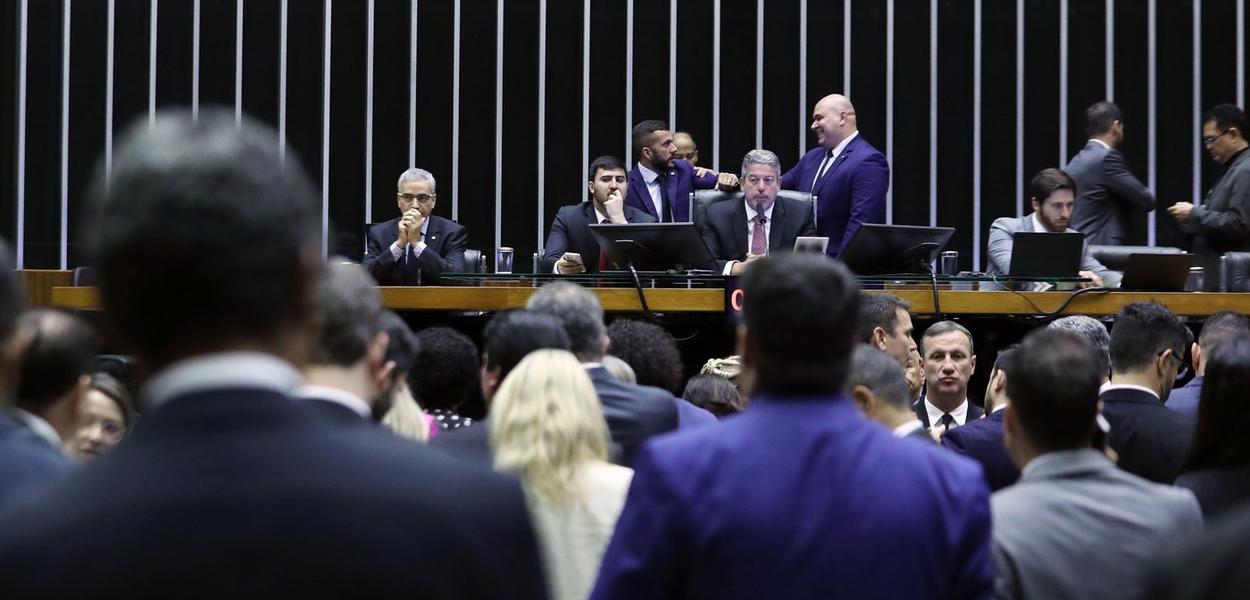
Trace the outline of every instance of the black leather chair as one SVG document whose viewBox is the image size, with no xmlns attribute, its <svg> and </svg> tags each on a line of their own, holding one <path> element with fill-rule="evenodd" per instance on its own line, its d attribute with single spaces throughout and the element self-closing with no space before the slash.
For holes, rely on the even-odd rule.
<svg viewBox="0 0 1250 600">
<path fill-rule="evenodd" d="M 1250 252 L 1229 252 L 1224 254 L 1229 282 L 1228 280 L 1227 291 L 1232 292 L 1246 292 L 1250 291 Z"/>
<path fill-rule="evenodd" d="M 75 287 L 90 287 L 98 285 L 98 273 L 96 268 L 92 266 L 81 266 L 73 269 L 72 274 L 71 285 Z"/>
<path fill-rule="evenodd" d="M 708 207 L 714 203 L 726 201 L 743 201 L 744 193 L 740 191 L 730 192 L 725 192 L 714 190 L 698 190 L 690 194 L 691 209 L 690 213 L 694 224 L 701 229 L 707 218 Z M 780 190 L 778 196 L 806 203 L 810 207 L 814 207 L 811 193 L 788 190 Z"/>
<path fill-rule="evenodd" d="M 1094 259 L 1108 268 L 1117 271 L 1125 271 L 1130 255 L 1135 254 L 1181 254 L 1185 252 L 1183 249 L 1174 247 L 1139 246 L 1090 245 L 1089 250 Z"/>
<path fill-rule="evenodd" d="M 486 257 L 481 250 L 473 249 L 465 249 L 464 254 L 464 265 L 466 273 L 487 273 L 487 262 Z"/>
</svg>

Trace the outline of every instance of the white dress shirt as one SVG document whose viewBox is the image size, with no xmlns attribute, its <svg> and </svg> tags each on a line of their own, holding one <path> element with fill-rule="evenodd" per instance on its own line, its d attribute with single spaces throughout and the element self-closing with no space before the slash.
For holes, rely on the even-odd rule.
<svg viewBox="0 0 1250 600">
<path fill-rule="evenodd" d="M 966 397 L 956 408 L 948 413 L 954 418 L 956 425 L 962 425 L 966 423 L 968 408 L 968 403 Z M 925 407 L 929 420 L 930 426 L 937 426 L 945 412 L 925 399 Z"/>
<path fill-rule="evenodd" d="M 1112 148 L 1107 143 L 1102 140 L 1094 138 L 1090 138 L 1090 142 L 1091 141 L 1095 142 L 1101 145 L 1105 148 L 1109 150 Z"/>
<path fill-rule="evenodd" d="M 659 174 L 639 163 L 637 165 L 642 176 L 656 211 L 656 215 L 659 215 L 659 221 L 663 221 L 664 212 L 663 207 L 663 192 L 658 178 Z"/>
<path fill-rule="evenodd" d="M 754 222 L 758 213 L 750 202 L 744 200 L 747 216 L 747 221 L 745 225 L 747 229 L 747 243 L 748 253 L 754 239 Z M 775 201 L 763 212 L 766 219 L 764 224 L 765 236 L 765 245 L 767 248 L 771 233 L 772 217 L 776 203 Z M 727 262 L 723 270 L 723 275 L 730 275 L 733 265 L 740 261 L 732 260 Z"/>
<path fill-rule="evenodd" d="M 415 244 L 409 243 L 413 250 L 414 257 L 419 257 L 426 247 L 425 241 L 430 219 L 428 216 L 423 222 L 421 228 L 421 240 Z M 404 254 L 404 248 L 402 248 L 394 241 L 390 247 L 390 251 L 395 261 L 400 261 Z"/>
<path fill-rule="evenodd" d="M 923 423 L 917 419 L 911 421 L 895 428 L 892 433 L 895 438 L 904 438 L 906 437 L 915 431 L 923 429 Z"/>
</svg>

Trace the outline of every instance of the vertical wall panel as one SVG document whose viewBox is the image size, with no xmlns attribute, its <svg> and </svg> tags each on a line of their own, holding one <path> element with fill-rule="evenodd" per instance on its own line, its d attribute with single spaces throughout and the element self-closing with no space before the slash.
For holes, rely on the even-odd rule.
<svg viewBox="0 0 1250 600">
<path fill-rule="evenodd" d="M 156 100 L 158 108 L 169 105 L 190 107 L 191 103 L 192 58 L 193 44 L 192 34 L 193 14 L 193 2 L 164 0 L 158 3 L 157 17 L 156 72 Z"/>
<path fill-rule="evenodd" d="M 670 93 L 669 86 L 669 34 L 670 4 L 668 0 L 634 0 L 633 72 L 632 117 L 629 122 L 621 121 L 629 127 L 645 119 L 669 120 L 668 110 Z M 623 150 L 627 144 L 623 143 L 620 146 Z M 632 157 L 622 157 L 628 161 Z"/>
<path fill-rule="evenodd" d="M 287 166 L 297 161 L 319 190 L 321 179 L 322 134 L 323 24 L 324 3 L 316 1 L 289 1 L 288 5 L 287 44 L 286 112 Z M 161 14 L 165 13 L 165 6 L 161 5 Z"/>
<path fill-rule="evenodd" d="M 861 135 L 883 153 L 886 147 L 885 128 L 886 87 L 884 75 L 886 71 L 886 37 L 885 33 L 886 15 L 886 3 L 882 1 L 861 1 L 853 4 L 852 20 L 853 46 L 851 72 L 851 99 L 856 108 L 856 116 Z M 971 98 L 971 87 L 967 87 L 967 99 Z M 971 18 L 966 25 L 971 32 Z M 968 66 L 970 73 L 971 63 L 969 59 Z"/>
<path fill-rule="evenodd" d="M 1201 77 L 1201 112 L 1205 111 L 1218 104 L 1237 102 L 1236 53 L 1236 5 L 1242 0 L 1202 0 Z M 1222 168 L 1211 161 L 1204 149 L 1200 149 L 1201 179 L 1199 187 L 1201 194 L 1205 194 L 1214 183 Z M 1196 130 L 1194 136 L 1200 135 Z"/>
<path fill-rule="evenodd" d="M 373 176 L 369 183 L 372 190 L 372 222 L 382 222 L 398 216 L 396 197 L 396 185 L 399 175 L 412 165 L 408 164 L 410 85 L 409 80 L 412 0 L 377 0 L 375 6 L 374 91 L 373 114 Z M 424 129 L 420 129 L 417 145 L 424 143 Z M 419 74 L 417 88 L 424 86 Z M 440 193 L 440 200 L 449 202 L 450 196 L 443 198 Z M 449 211 L 450 206 L 440 207 Z"/>
<path fill-rule="evenodd" d="M 242 105 L 244 113 L 273 127 L 277 128 L 279 100 L 278 96 L 280 69 L 279 63 L 280 23 L 280 2 L 276 0 L 248 0 L 244 3 L 243 20 L 243 56 Z"/>
<path fill-rule="evenodd" d="M 504 105 L 503 143 L 501 227 L 502 245 L 514 247 L 514 271 L 529 271 L 531 266 L 530 257 L 538 248 L 534 235 L 539 219 L 535 209 L 535 182 L 537 175 L 537 163 L 532 158 L 538 133 L 537 121 L 533 116 L 537 113 L 538 47 L 539 20 L 537 3 L 505 2 L 504 77 L 503 101 Z M 471 232 L 473 243 L 488 251 L 482 236 Z"/>
<path fill-rule="evenodd" d="M 1163 207 L 1182 201 L 1197 202 L 1192 193 L 1192 162 L 1190 156 L 1193 141 L 1201 134 L 1193 127 L 1191 90 L 1194 73 L 1189 59 L 1192 48 L 1192 3 L 1159 1 L 1157 7 L 1157 54 L 1159 58 L 1157 78 L 1157 114 L 1156 119 L 1158 152 L 1157 193 Z M 1167 246 L 1179 246 L 1185 243 L 1184 236 L 1172 218 L 1164 211 L 1156 211 L 1157 244 Z"/>
<path fill-rule="evenodd" d="M 23 255 L 26 268 L 58 268 L 60 253 L 60 167 L 61 131 L 60 122 L 62 90 L 61 83 L 61 60 L 62 2 L 29 2 L 27 61 L 27 76 L 25 192 L 25 229 Z"/>
<path fill-rule="evenodd" d="M 747 152 L 754 148 L 755 142 L 754 128 L 756 111 L 755 101 L 756 77 L 755 71 L 756 45 L 756 0 L 722 0 L 721 26 L 722 38 L 721 48 L 720 127 L 720 171 L 733 171 Z M 703 166 L 712 167 L 710 162 Z"/>
<path fill-rule="evenodd" d="M 18 100 L 18 90 L 16 85 L 0 86 L 5 92 L 0 94 L 0 114 L 13 115 L 11 119 L 0 119 L 0 238 L 12 250 L 15 243 L 16 232 L 15 228 L 17 192 L 17 146 L 19 121 Z M 0 7 L 0 81 L 17 83 L 20 77 L 18 71 L 21 3 L 14 1 Z"/>
<path fill-rule="evenodd" d="M 624 131 L 626 100 L 626 3 L 620 0 L 592 0 L 591 4 L 589 152 L 585 162 L 603 154 L 620 155 L 626 146 Z M 660 45 L 656 47 L 661 51 L 648 59 L 645 49 L 635 45 L 635 73 L 650 68 L 664 72 L 665 58 Z M 647 118 L 664 119 L 658 106 L 655 113 L 635 112 L 635 120 Z M 634 157 L 621 156 L 631 165 Z"/>
<path fill-rule="evenodd" d="M 113 130 L 116 135 L 136 120 L 147 119 L 149 87 L 150 14 L 151 0 L 116 0 L 114 45 Z"/>
<path fill-rule="evenodd" d="M 764 28 L 764 82 L 762 111 L 763 121 L 763 147 L 778 154 L 783 171 L 799 160 L 798 148 L 803 140 L 794 126 L 797 117 L 795 112 L 802 103 L 799 95 L 799 47 L 795 42 L 795 29 L 799 21 L 800 5 L 804 0 L 774 0 L 766 3 Z M 740 171 L 740 161 L 724 164 L 721 169 L 735 172 Z"/>
<path fill-rule="evenodd" d="M 1059 154 L 1058 141 L 1059 120 L 1058 116 L 1059 96 L 1059 6 L 1057 0 L 1052 2 L 1025 2 L 1025 99 L 1024 180 L 1025 186 L 1036 173 L 1045 168 L 1063 166 L 1056 163 Z M 1025 214 L 1033 211 L 1026 196 L 1023 209 Z"/>
<path fill-rule="evenodd" d="M 1114 19 L 1115 23 L 1115 102 L 1121 109 L 1124 118 L 1125 138 L 1119 149 L 1124 156 L 1130 171 L 1142 182 L 1148 182 L 1148 165 L 1147 154 L 1151 116 L 1149 111 L 1148 92 L 1148 61 L 1143 59 L 1147 54 L 1147 7 L 1145 2 L 1120 1 L 1116 3 Z M 1127 239 L 1133 244 L 1145 244 L 1147 240 L 1147 214 L 1135 212 Z M 1158 213 L 1167 218 L 1166 211 L 1157 208 Z"/>
<path fill-rule="evenodd" d="M 903 9 L 904 3 L 900 2 L 896 8 L 895 23 L 896 48 L 894 73 L 896 94 L 894 115 L 895 143 L 891 168 L 893 180 L 894 223 L 909 225 L 927 225 L 929 221 L 928 199 L 929 195 L 928 177 L 929 163 L 928 141 L 929 81 L 928 37 L 930 20 L 928 10 L 916 10 L 917 2 L 907 2 L 907 10 Z"/>
<path fill-rule="evenodd" d="M 483 249 L 493 248 L 495 201 L 494 172 L 495 106 L 496 11 L 497 3 L 473 2 L 462 5 L 461 62 L 459 181 L 450 185 L 459 185 L 459 222 L 468 229 L 471 246 Z M 439 189 L 443 202 L 450 200 L 449 190 Z"/>
<path fill-rule="evenodd" d="M 559 3 L 550 1 L 547 13 L 546 85 L 545 160 L 546 179 L 544 223 L 549 226 L 560 206 L 582 202 L 586 197 L 583 175 L 589 162 L 582 155 L 580 123 L 582 114 L 582 32 L 583 12 L 580 3 Z"/>
<path fill-rule="evenodd" d="M 982 269 L 988 264 L 984 258 L 985 244 L 990 226 L 996 218 L 1016 215 L 1017 200 L 1020 194 L 1016 187 L 1015 166 L 1017 147 L 1015 138 L 1016 48 L 1015 30 L 1016 12 L 1014 2 L 988 0 L 983 2 L 982 93 L 982 104 L 981 235 Z"/>
<path fill-rule="evenodd" d="M 453 72 L 450 58 L 453 52 L 453 30 L 454 18 L 452 1 L 441 2 L 421 1 L 418 6 L 418 76 L 417 95 L 418 135 L 416 149 L 416 166 L 430 171 L 436 179 L 438 201 L 434 213 L 449 219 L 452 215 L 452 106 Z M 407 45 L 395 49 L 406 57 Z M 400 173 L 396 173 L 387 179 L 395 180 Z M 385 215 L 384 210 L 378 217 Z"/>
<path fill-rule="evenodd" d="M 333 4 L 333 26 L 331 30 L 331 98 L 329 196 L 330 250 L 332 254 L 349 256 L 358 252 L 363 245 L 364 201 L 361 191 L 365 188 L 366 46 L 366 21 L 368 2 L 339 1 Z"/>
<path fill-rule="evenodd" d="M 71 35 L 69 105 L 67 213 L 68 266 L 72 267 L 85 263 L 86 191 L 98 162 L 102 161 L 104 148 L 105 98 L 107 2 L 73 2 L 71 14 Z"/>
<path fill-rule="evenodd" d="M 200 30 L 199 93 L 200 110 L 213 105 L 232 111 L 235 103 L 237 0 L 201 0 Z"/>
<path fill-rule="evenodd" d="M 971 2 L 940 1 L 938 18 L 939 36 L 938 70 L 939 74 L 938 99 L 938 112 L 943 118 L 938 121 L 939 151 L 936 158 L 938 175 L 937 186 L 937 225 L 956 227 L 956 232 L 950 243 L 951 249 L 960 251 L 960 269 L 972 268 L 972 236 L 973 219 L 971 204 L 973 196 L 972 177 L 973 104 L 971 100 L 973 91 L 973 52 L 974 48 L 973 7 Z"/>
<path fill-rule="evenodd" d="M 1096 102 L 1106 100 L 1105 53 L 1105 3 L 1072 1 L 1069 5 L 1069 67 L 1067 141 L 1062 153 L 1063 161 L 1059 166 L 1066 164 L 1085 144 L 1088 138 L 1085 122 L 1085 109 Z"/>
<path fill-rule="evenodd" d="M 690 133 L 699 149 L 700 157 L 699 166 L 710 167 L 712 159 L 712 96 L 711 77 L 713 62 L 710 42 L 713 36 L 713 14 L 711 2 L 685 2 L 673 0 L 677 5 L 678 20 L 676 90 L 677 98 L 676 113 L 677 127 Z"/>
</svg>

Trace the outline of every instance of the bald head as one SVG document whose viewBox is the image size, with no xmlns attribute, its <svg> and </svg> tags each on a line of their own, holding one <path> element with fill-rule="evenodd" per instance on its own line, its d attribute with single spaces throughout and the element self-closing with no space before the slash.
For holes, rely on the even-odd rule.
<svg viewBox="0 0 1250 600">
<path fill-rule="evenodd" d="M 691 163 L 692 166 L 697 166 L 698 160 L 698 152 L 697 147 L 693 139 L 688 133 L 679 131 L 674 134 L 673 141 L 677 151 L 673 158 L 684 159 Z"/>
<path fill-rule="evenodd" d="M 811 129 L 816 134 L 818 143 L 822 146 L 832 149 L 857 130 L 857 124 L 854 107 L 848 98 L 840 94 L 830 94 L 821 99 L 814 108 Z"/>
</svg>

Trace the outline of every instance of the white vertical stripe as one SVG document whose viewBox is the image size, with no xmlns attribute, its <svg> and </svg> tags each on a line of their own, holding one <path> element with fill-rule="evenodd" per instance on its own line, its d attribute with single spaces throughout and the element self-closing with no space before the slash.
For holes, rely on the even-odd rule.
<svg viewBox="0 0 1250 600">
<path fill-rule="evenodd" d="M 241 126 L 242 108 L 243 74 L 243 65 L 244 35 L 243 30 L 244 16 L 244 0 L 236 0 L 236 36 L 235 57 L 236 61 L 235 84 L 235 114 L 236 126 Z"/>
<path fill-rule="evenodd" d="M 375 0 L 368 0 L 367 6 L 366 57 L 366 76 L 365 143 L 364 211 L 366 223 L 373 223 L 372 212 L 373 148 L 374 59 L 375 45 Z"/>
<path fill-rule="evenodd" d="M 1015 133 L 1016 146 L 1015 157 L 1015 181 L 1016 215 L 1021 217 L 1024 213 L 1024 117 L 1025 43 L 1025 31 L 1024 27 L 1025 9 L 1024 0 L 1016 0 L 1016 88 L 1015 92 L 1016 108 Z"/>
<path fill-rule="evenodd" d="M 201 0 L 194 0 L 193 7 L 192 75 L 192 94 L 191 103 L 192 117 L 193 121 L 198 121 L 199 97 L 200 63 L 201 6 Z"/>
<path fill-rule="evenodd" d="M 416 113 L 418 50 L 418 0 L 411 0 L 410 19 L 409 90 L 408 94 L 409 106 L 409 126 L 407 167 L 415 166 L 416 159 L 415 155 L 416 149 L 417 113 Z"/>
<path fill-rule="evenodd" d="M 547 0 L 540 0 L 539 11 L 538 87 L 537 144 L 536 152 L 537 156 L 537 188 L 536 192 L 538 200 L 537 214 L 536 245 L 541 255 L 544 241 L 545 227 L 545 140 L 546 78 L 547 24 Z"/>
<path fill-rule="evenodd" d="M 1068 14 L 1069 10 L 1068 0 L 1060 0 L 1059 83 L 1059 115 L 1058 132 L 1059 132 L 1057 165 L 1066 165 L 1067 143 L 1069 71 L 1068 64 L 1069 22 Z"/>
<path fill-rule="evenodd" d="M 843 31 L 843 90 L 842 94 L 851 99 L 851 65 L 852 45 L 851 41 L 852 35 L 851 17 L 852 11 L 852 0 L 844 0 Z M 936 54 L 932 54 L 933 61 L 936 61 Z"/>
<path fill-rule="evenodd" d="M 453 108 L 452 153 L 452 220 L 459 221 L 459 152 L 461 71 L 460 67 L 461 49 L 461 0 L 455 0 L 454 5 L 453 66 Z"/>
<path fill-rule="evenodd" d="M 713 37 L 713 97 L 712 108 L 713 112 L 712 135 L 712 169 L 719 172 L 720 140 L 720 105 L 721 51 L 721 0 L 714 0 Z"/>
<path fill-rule="evenodd" d="M 115 0 L 108 0 L 107 6 L 106 65 L 105 116 L 104 170 L 105 186 L 107 187 L 111 179 L 113 125 L 115 58 Z"/>
<path fill-rule="evenodd" d="M 799 121 L 798 152 L 797 156 L 801 158 L 805 154 L 808 129 L 806 116 L 808 111 L 807 100 L 807 39 L 808 17 L 808 0 L 800 0 L 799 60 L 799 105 L 798 109 Z"/>
<path fill-rule="evenodd" d="M 72 0 L 64 0 L 63 5 L 61 102 L 60 197 L 59 268 L 63 270 L 67 268 L 68 219 L 68 157 L 69 133 L 70 64 L 71 16 Z"/>
<path fill-rule="evenodd" d="M 972 270 L 981 271 L 981 212 L 982 190 L 982 102 L 983 4 L 982 0 L 974 0 L 974 68 L 973 113 L 973 159 L 972 179 L 973 187 Z"/>
<path fill-rule="evenodd" d="M 887 0 L 886 9 L 887 20 L 886 29 L 887 38 L 886 45 L 886 157 L 889 168 L 889 180 L 886 195 L 886 214 L 885 219 L 887 224 L 893 224 L 893 197 L 894 163 L 893 159 L 894 139 L 894 66 L 895 38 L 895 0 Z"/>
<path fill-rule="evenodd" d="M 1202 127 L 1201 118 L 1201 82 L 1202 78 L 1201 67 L 1201 22 L 1202 0 L 1194 0 L 1193 9 L 1192 32 L 1192 92 L 1193 132 L 1200 132 Z M 1202 147 L 1199 135 L 1193 135 L 1191 156 L 1192 166 L 1192 185 L 1191 203 L 1201 198 L 1201 151 Z"/>
<path fill-rule="evenodd" d="M 21 0 L 19 7 L 20 12 L 18 58 L 17 134 L 16 165 L 15 266 L 18 270 L 24 268 L 25 184 L 26 118 L 26 95 L 28 36 L 28 15 L 29 7 L 28 0 Z"/>
<path fill-rule="evenodd" d="M 756 31 L 756 68 L 755 111 L 756 115 L 755 128 L 755 148 L 763 148 L 763 121 L 764 105 L 763 100 L 764 78 L 764 0 L 757 0 Z"/>
<path fill-rule="evenodd" d="M 149 40 L 149 56 L 148 107 L 149 127 L 154 126 L 156 109 L 156 74 L 158 30 L 158 0 L 151 0 L 150 5 Z"/>
<path fill-rule="evenodd" d="M 494 233 L 495 248 L 502 246 L 501 232 L 502 212 L 502 187 L 503 177 L 502 168 L 503 156 L 502 152 L 503 144 L 503 89 L 504 75 L 504 0 L 498 0 L 497 5 L 496 40 L 496 53 L 495 70 L 496 74 L 495 147 L 495 200 Z"/>
<path fill-rule="evenodd" d="M 1237 81 L 1236 98 L 1237 106 L 1244 109 L 1245 75 L 1245 62 L 1244 13 L 1245 9 L 1244 0 L 1238 0 L 1236 4 L 1236 72 Z"/>
<path fill-rule="evenodd" d="M 332 6 L 333 0 L 325 0 L 323 18 L 324 23 L 323 42 L 323 70 L 322 123 L 321 187 L 322 197 L 322 256 L 326 256 L 328 252 L 329 202 L 330 145 L 331 93 L 332 25 Z"/>
<path fill-rule="evenodd" d="M 583 13 L 583 29 L 582 82 L 583 86 L 582 105 L 582 147 L 580 160 L 584 173 L 579 184 L 584 196 L 585 182 L 591 178 L 588 170 L 589 152 L 589 115 L 590 105 L 589 101 L 590 73 L 590 34 L 591 12 L 591 0 L 584 0 Z"/>
<path fill-rule="evenodd" d="M 1152 190 L 1157 190 L 1157 54 L 1157 9 L 1156 0 L 1148 0 L 1148 47 L 1147 51 L 1148 69 L 1148 144 L 1147 157 L 1148 187 Z M 1148 213 L 1147 220 L 1147 244 L 1151 246 L 1156 244 L 1157 210 Z"/>
<path fill-rule="evenodd" d="M 625 80 L 626 87 L 625 96 L 625 150 L 623 156 L 627 158 L 631 155 L 632 145 L 631 141 L 633 113 L 633 77 L 634 55 L 634 0 L 627 0 L 626 7 L 626 15 Z M 674 127 L 670 122 L 669 127 Z"/>
<path fill-rule="evenodd" d="M 287 143 L 286 126 L 287 104 L 286 100 L 287 92 L 287 65 L 288 43 L 288 0 L 281 0 L 280 11 L 279 85 L 278 114 L 279 153 L 280 165 L 285 166 L 285 159 Z"/>
<path fill-rule="evenodd" d="M 670 127 L 677 129 L 676 118 L 676 107 L 677 85 L 676 75 L 677 69 L 677 31 L 678 27 L 677 6 L 677 0 L 670 0 L 669 51 L 669 80 L 668 97 L 669 101 L 668 110 Z"/>
<path fill-rule="evenodd" d="M 937 169 L 938 155 L 937 142 L 938 94 L 938 0 L 930 0 L 930 45 L 929 96 L 930 100 L 929 111 L 929 226 L 937 226 Z"/>
<path fill-rule="evenodd" d="M 1105 99 L 1109 102 L 1114 102 L 1115 74 L 1114 46 L 1115 32 L 1114 20 L 1115 16 L 1115 0 L 1106 0 L 1105 9 L 1105 43 L 1104 47 L 1105 59 L 1104 71 L 1105 83 Z"/>
</svg>

